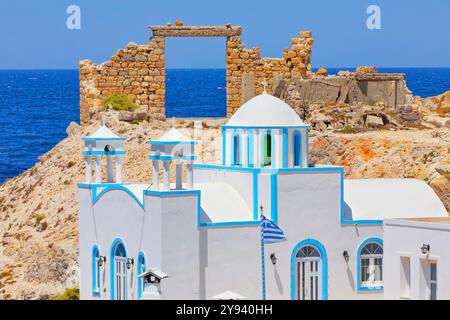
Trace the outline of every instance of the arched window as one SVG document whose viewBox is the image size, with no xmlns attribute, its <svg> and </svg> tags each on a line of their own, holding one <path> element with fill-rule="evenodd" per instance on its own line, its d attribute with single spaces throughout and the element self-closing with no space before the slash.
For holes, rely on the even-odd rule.
<svg viewBox="0 0 450 320">
<path fill-rule="evenodd" d="M 146 271 L 146 258 L 144 252 L 140 251 L 142 252 L 139 252 L 137 263 L 137 293 L 138 299 L 141 299 L 142 298 L 143 286 L 143 278 L 139 277 L 139 275 L 140 275 Z"/>
<path fill-rule="evenodd" d="M 101 282 L 100 271 L 100 253 L 97 245 L 94 245 L 92 251 L 92 292 L 93 296 L 97 296 L 96 297 L 100 295 Z"/>
<path fill-rule="evenodd" d="M 382 271 L 383 253 L 383 244 L 381 239 L 376 238 L 372 238 L 364 241 L 360 246 L 358 250 L 358 290 L 381 290 L 383 286 L 383 275 Z"/>
<path fill-rule="evenodd" d="M 242 164 L 241 159 L 241 139 L 239 134 L 237 133 L 236 132 L 233 136 L 233 146 L 232 161 L 232 165 L 238 165 L 238 166 Z"/>
<path fill-rule="evenodd" d="M 311 245 L 305 245 L 296 253 L 296 276 L 297 290 L 296 295 L 298 300 L 317 300 L 321 298 L 321 274 L 322 270 L 321 261 L 321 256 L 317 248 Z"/>
<path fill-rule="evenodd" d="M 294 167 L 299 166 L 301 166 L 302 161 L 301 148 L 301 143 L 302 143 L 301 139 L 301 135 L 299 131 L 295 131 L 293 135 L 293 165 Z"/>
<path fill-rule="evenodd" d="M 272 163 L 272 136 L 270 132 L 268 132 L 264 134 L 263 139 L 263 158 L 262 156 L 263 165 L 261 166 L 270 166 Z"/>
<path fill-rule="evenodd" d="M 110 295 L 112 300 L 127 300 L 127 270 L 128 268 L 127 263 L 128 261 L 125 247 L 123 243 L 120 239 L 116 239 L 113 243 L 111 250 L 110 268 L 111 282 L 111 291 Z"/>
</svg>

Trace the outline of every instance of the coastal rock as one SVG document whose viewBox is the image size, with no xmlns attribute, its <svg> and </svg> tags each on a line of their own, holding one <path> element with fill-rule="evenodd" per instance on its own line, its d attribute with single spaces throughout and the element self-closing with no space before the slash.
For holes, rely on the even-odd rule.
<svg viewBox="0 0 450 320">
<path fill-rule="evenodd" d="M 376 66 L 360 66 L 356 68 L 356 73 L 376 73 L 377 71 L 377 70 Z"/>
<path fill-rule="evenodd" d="M 328 70 L 324 68 L 319 68 L 316 73 L 316 75 L 321 76 L 327 76 L 328 74 Z"/>
<path fill-rule="evenodd" d="M 368 127 L 374 128 L 383 126 L 384 124 L 383 119 L 380 117 L 372 115 L 368 115 L 366 116 L 365 125 Z"/>
<path fill-rule="evenodd" d="M 74 135 L 78 134 L 78 133 L 81 129 L 81 128 L 76 122 L 72 121 L 66 129 L 67 136 L 70 137 L 74 136 Z"/>
</svg>

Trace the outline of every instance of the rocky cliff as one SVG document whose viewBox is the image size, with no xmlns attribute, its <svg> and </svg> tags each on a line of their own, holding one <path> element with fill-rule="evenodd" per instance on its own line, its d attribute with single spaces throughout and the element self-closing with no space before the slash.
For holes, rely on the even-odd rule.
<svg viewBox="0 0 450 320">
<path fill-rule="evenodd" d="M 0 185 L 0 299 L 45 299 L 62 292 L 64 288 L 76 285 L 78 274 L 78 247 L 76 183 L 84 178 L 84 166 L 81 155 L 82 147 L 81 138 L 93 132 L 101 124 L 97 121 L 83 128 L 73 124 L 68 128 L 68 137 L 39 159 L 35 166 L 18 176 Z M 425 109 L 421 122 L 415 125 L 392 127 L 382 125 L 377 130 L 370 128 L 346 133 L 329 125 L 311 130 L 310 155 L 312 164 L 335 164 L 344 166 L 346 178 L 396 177 L 423 179 L 431 185 L 450 210 L 450 133 L 447 126 L 449 122 L 448 111 L 450 93 L 432 99 L 420 100 L 420 107 Z M 119 120 L 119 115 L 113 112 L 102 115 L 107 125 L 118 134 L 128 139 L 125 145 L 127 155 L 124 159 L 124 180 L 142 182 L 151 181 L 147 140 L 160 136 L 169 126 L 166 122 L 156 120 L 135 124 Z M 176 123 L 185 133 L 200 141 L 199 161 L 208 163 L 217 162 L 220 158 L 221 133 L 219 126 L 223 121 L 216 120 L 192 121 L 187 120 Z M 439 121 L 440 125 L 426 126 L 426 116 L 431 121 Z M 332 114 L 332 108 L 326 110 Z"/>
</svg>

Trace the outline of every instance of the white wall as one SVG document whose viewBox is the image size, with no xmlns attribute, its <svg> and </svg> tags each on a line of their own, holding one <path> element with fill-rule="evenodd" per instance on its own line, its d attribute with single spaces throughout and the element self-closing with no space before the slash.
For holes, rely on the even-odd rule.
<svg viewBox="0 0 450 320">
<path fill-rule="evenodd" d="M 385 283 L 385 299 L 426 299 L 426 290 L 424 274 L 422 265 L 426 265 L 431 261 L 437 262 L 437 299 L 450 299 L 450 253 L 449 249 L 450 237 L 450 224 L 441 224 L 428 222 L 406 221 L 391 219 L 393 220 L 386 220 L 384 226 L 384 257 Z M 409 257 L 410 261 L 410 286 L 409 297 L 401 292 L 401 281 L 400 279 L 401 271 L 400 257 Z M 423 244 L 430 244 L 430 252 L 428 256 L 421 254 L 421 248 Z"/>
</svg>

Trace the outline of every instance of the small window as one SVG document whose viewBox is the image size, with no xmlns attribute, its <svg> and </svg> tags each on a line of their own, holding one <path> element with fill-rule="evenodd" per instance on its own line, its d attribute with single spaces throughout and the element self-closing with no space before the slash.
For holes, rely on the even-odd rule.
<svg viewBox="0 0 450 320">
<path fill-rule="evenodd" d="M 437 300 L 437 265 L 435 262 L 431 262 L 433 263 L 430 263 L 430 278 L 429 282 L 430 294 L 430 300 Z"/>
<path fill-rule="evenodd" d="M 410 285 L 411 287 L 410 278 L 410 258 L 408 257 L 401 257 L 400 260 L 400 298 L 409 299 L 411 294 L 410 291 Z"/>
<path fill-rule="evenodd" d="M 270 132 L 264 135 L 263 142 L 263 166 L 271 166 L 272 162 L 272 136 Z"/>
<path fill-rule="evenodd" d="M 297 131 L 296 131 L 293 136 L 293 166 L 296 167 L 301 166 L 301 136 L 299 132 Z"/>
<path fill-rule="evenodd" d="M 100 253 L 98 248 L 96 245 L 93 247 L 92 254 L 92 291 L 94 296 L 98 296 L 100 292 L 100 279 L 101 281 L 100 272 Z"/>
<path fill-rule="evenodd" d="M 368 242 L 360 251 L 360 288 L 374 289 L 378 289 L 382 287 L 382 271 L 383 249 L 379 243 L 375 242 Z"/>
<path fill-rule="evenodd" d="M 241 148 L 241 140 L 239 135 L 237 134 L 236 133 L 233 137 L 233 165 L 237 165 L 238 166 L 242 164 L 241 161 L 241 152 L 240 154 Z"/>
</svg>

